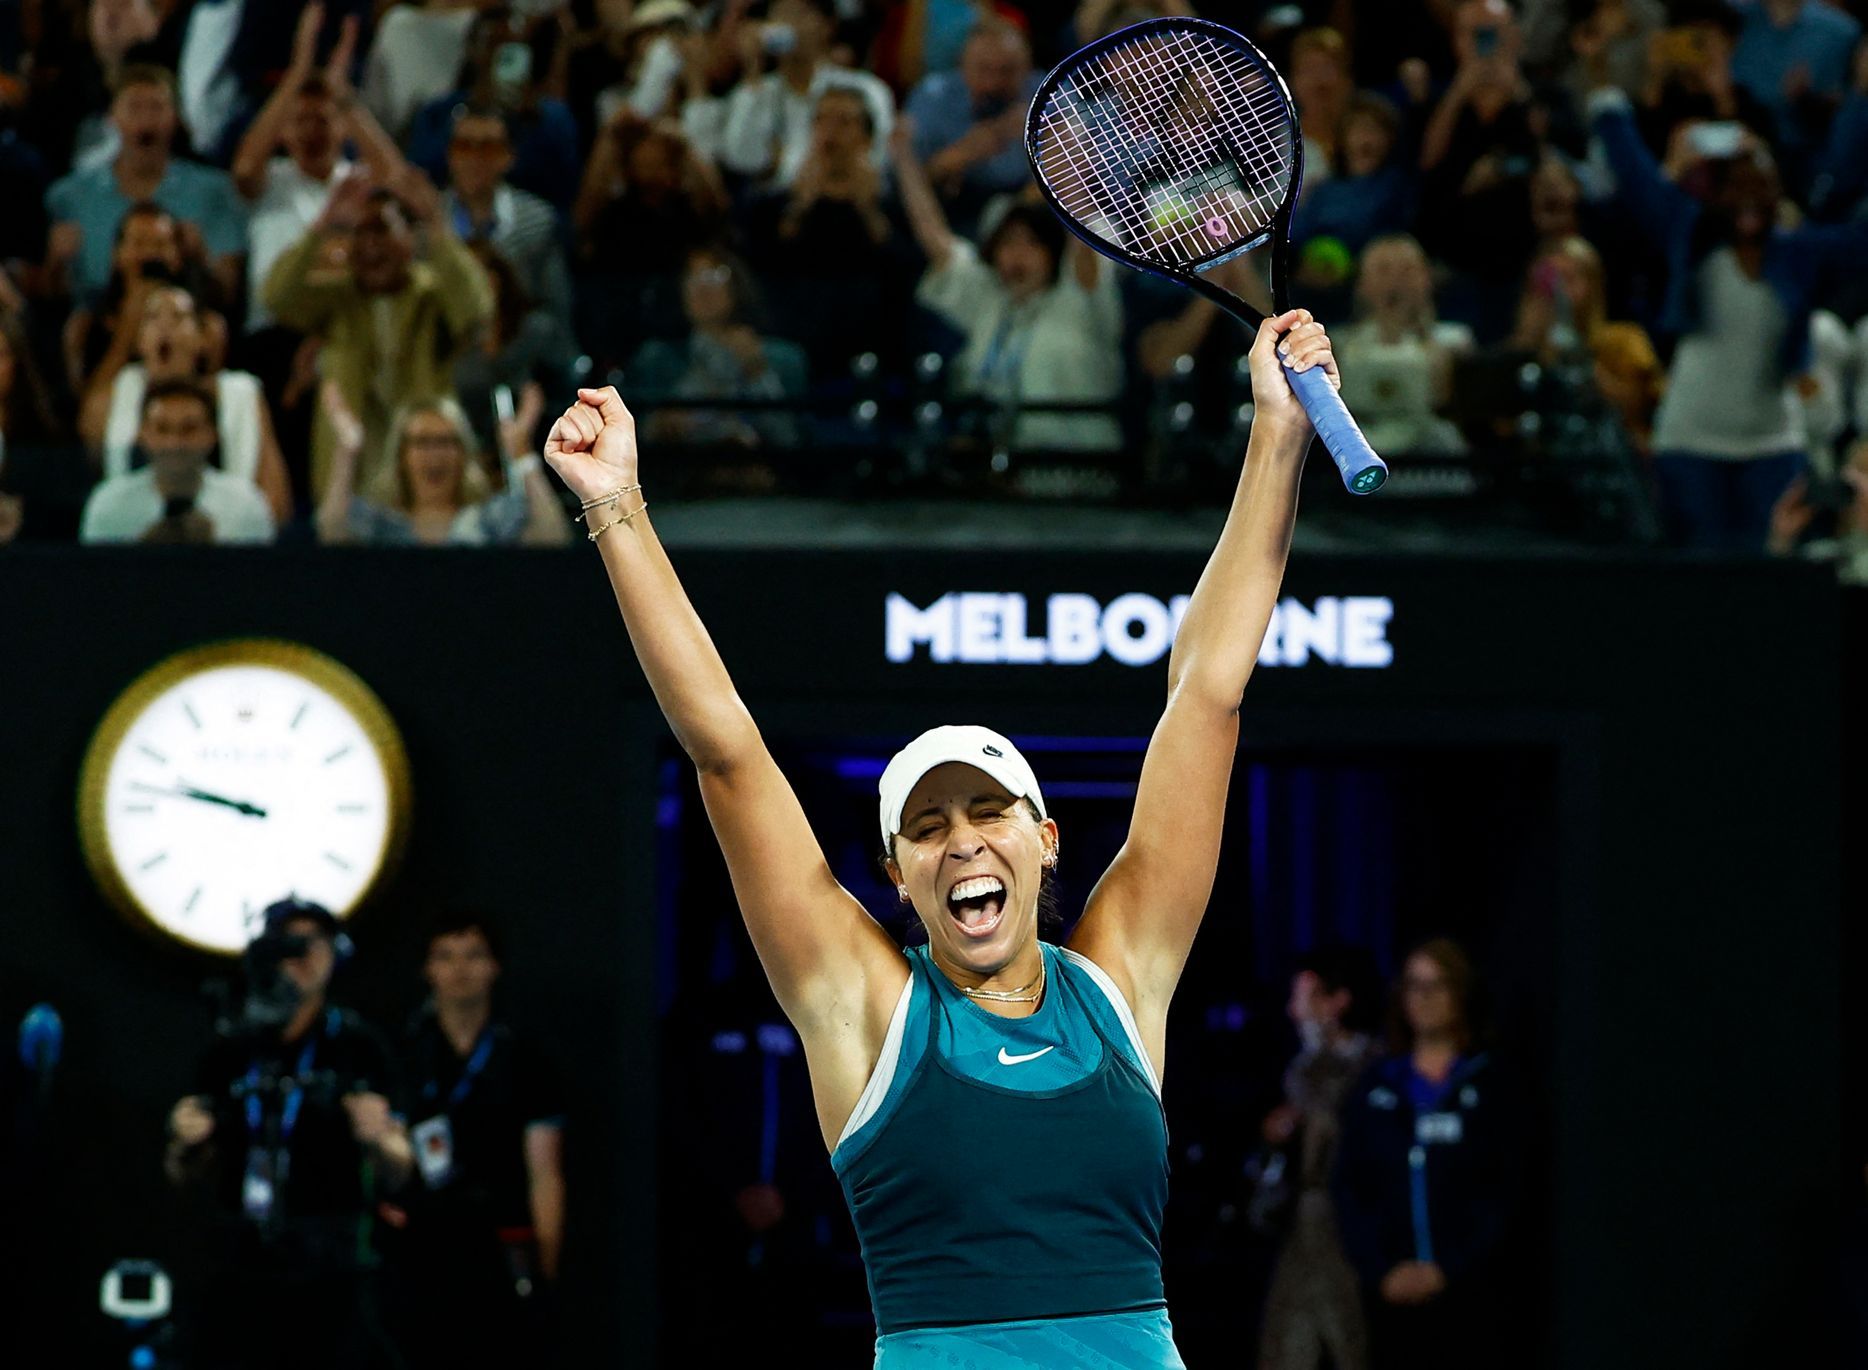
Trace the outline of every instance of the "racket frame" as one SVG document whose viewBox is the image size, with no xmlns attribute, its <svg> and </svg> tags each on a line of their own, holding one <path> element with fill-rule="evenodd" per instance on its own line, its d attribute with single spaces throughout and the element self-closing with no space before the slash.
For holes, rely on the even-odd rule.
<svg viewBox="0 0 1868 1370">
<path fill-rule="evenodd" d="M 1120 263 L 1192 289 L 1255 332 L 1267 317 L 1247 302 L 1199 273 L 1269 244 L 1271 253 L 1268 275 L 1275 310 L 1280 314 L 1290 309 L 1288 273 L 1291 219 L 1302 189 L 1304 166 L 1303 138 L 1293 97 L 1282 75 L 1263 52 L 1245 36 L 1212 21 L 1186 16 L 1166 16 L 1132 24 L 1085 45 L 1048 72 L 1034 92 L 1025 120 L 1025 147 L 1040 194 L 1069 232 L 1094 251 Z M 1268 227 L 1244 242 L 1229 243 L 1178 268 L 1151 261 L 1091 232 L 1066 210 L 1039 168 L 1040 144 L 1047 140 L 1040 119 L 1054 89 L 1103 53 L 1161 31 L 1198 33 L 1240 52 L 1268 77 L 1285 105 L 1292 134 L 1289 183 Z M 1386 468 L 1377 457 L 1372 476 L 1358 477 L 1344 470 L 1346 486 L 1355 494 L 1372 494 L 1386 479 Z M 1233 139 L 1221 130 L 1231 155 Z M 1235 166 L 1243 173 L 1245 164 L 1234 155 Z"/>
</svg>

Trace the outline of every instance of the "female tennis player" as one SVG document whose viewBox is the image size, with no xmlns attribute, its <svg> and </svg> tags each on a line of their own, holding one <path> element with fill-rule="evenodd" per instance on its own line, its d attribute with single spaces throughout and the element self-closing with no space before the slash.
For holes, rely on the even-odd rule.
<svg viewBox="0 0 1868 1370">
<path fill-rule="evenodd" d="M 894 757 L 880 781 L 880 828 L 891 878 L 927 929 L 927 944 L 905 952 L 835 879 L 794 793 L 772 758 L 644 514 L 634 422 L 615 389 L 583 390 L 551 430 L 544 456 L 582 501 L 640 664 L 674 733 L 690 758 L 751 936 L 777 998 L 804 1043 L 819 1121 L 860 1236 L 876 1321 L 878 1370 L 1181 1367 L 1166 1310 L 1160 1261 L 1168 1149 L 1159 1095 L 1168 1007 L 1214 882 L 1242 698 L 1283 577 L 1310 424 L 1284 369 L 1337 371 L 1325 330 L 1299 309 L 1262 325 L 1250 354 L 1256 412 L 1239 485 L 1220 540 L 1194 592 L 1170 657 L 1167 706 L 1146 752 L 1129 836 L 1063 948 L 1039 940 L 1039 900 L 1059 852 L 1059 831 L 1029 766 L 1008 739 L 978 726 L 935 727 Z"/>
</svg>

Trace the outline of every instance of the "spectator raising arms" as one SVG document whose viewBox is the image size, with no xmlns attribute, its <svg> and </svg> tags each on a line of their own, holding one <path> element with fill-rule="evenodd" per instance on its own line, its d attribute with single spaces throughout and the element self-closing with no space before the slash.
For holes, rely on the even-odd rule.
<svg viewBox="0 0 1868 1370">
<path fill-rule="evenodd" d="M 1753 134 L 1727 126 L 1685 123 L 1674 134 L 1666 172 L 1657 164 L 1638 134 L 1625 97 L 1611 87 L 1591 95 L 1595 123 L 1626 210 L 1669 263 L 1663 328 L 1679 338 L 1652 439 L 1664 508 L 1677 538 L 1693 548 L 1762 552 L 1773 505 L 1805 466 L 1807 436 L 1793 381 L 1810 366 L 1811 310 L 1823 281 L 1857 271 L 1868 246 L 1868 225 L 1779 227 L 1780 184 L 1774 160 Z"/>
<path fill-rule="evenodd" d="M 345 22 L 327 65 L 320 71 L 315 59 L 323 10 L 313 3 L 301 13 L 289 68 L 238 144 L 231 170 L 235 188 L 250 206 L 248 264 L 252 282 L 263 284 L 277 259 L 315 223 L 338 180 L 350 173 L 355 164 L 342 154 L 346 142 L 354 143 L 367 170 L 384 184 L 401 172 L 403 161 L 394 142 L 356 98 L 348 79 L 357 33 L 355 20 Z M 255 298 L 248 313 L 248 331 L 257 333 L 271 322 L 263 303 Z"/>
<path fill-rule="evenodd" d="M 728 170 L 767 186 L 790 184 L 809 151 L 812 115 L 817 97 L 828 84 L 846 84 L 860 91 L 870 106 L 876 137 L 876 154 L 879 161 L 894 122 L 893 98 L 887 87 L 871 73 L 836 67 L 827 56 L 836 25 L 834 0 L 774 0 L 768 24 L 745 27 L 742 56 L 744 76 L 728 100 L 721 158 Z M 775 69 L 767 73 L 767 62 L 775 62 Z"/>
<path fill-rule="evenodd" d="M 991 402 L 1003 413 L 1015 414 L 1020 406 L 1053 403 L 1116 403 L 1122 388 L 1122 310 L 1112 272 L 1100 256 L 1074 239 L 1066 250 L 1064 230 L 1049 209 L 1028 202 L 1012 206 L 992 223 L 979 248 L 953 233 L 912 147 L 912 126 L 907 122 L 892 143 L 897 182 L 910 223 L 929 264 L 918 291 L 919 301 L 966 335 L 957 364 L 959 392 Z M 1121 445 L 1121 432 L 1113 416 L 1092 414 L 1018 414 L 1009 439 L 1016 447 L 1109 451 Z"/>
<path fill-rule="evenodd" d="M 143 293 L 142 317 L 136 331 L 135 360 L 114 368 L 108 359 L 95 373 L 83 399 L 79 425 L 80 437 L 99 457 L 106 477 L 121 476 L 148 459 L 137 445 L 145 392 L 153 385 L 176 380 L 197 383 L 215 402 L 217 440 L 213 465 L 256 485 L 266 498 L 275 522 L 284 524 L 291 516 L 290 483 L 258 378 L 243 371 L 220 369 L 210 354 L 209 339 L 192 296 L 181 286 L 156 285 Z"/>
<path fill-rule="evenodd" d="M 122 70 L 110 108 L 110 118 L 121 138 L 120 149 L 112 162 L 73 171 L 52 185 L 45 200 L 52 226 L 48 252 L 48 274 L 55 289 L 67 289 L 79 304 L 90 305 L 101 295 L 111 273 L 113 244 L 124 215 L 134 206 L 149 200 L 199 230 L 225 298 L 239 298 L 246 239 L 245 211 L 226 172 L 173 156 L 171 148 L 177 131 L 175 76 L 167 70 L 148 65 L 130 65 Z"/>
<path fill-rule="evenodd" d="M 216 440 L 215 398 L 193 381 L 173 380 L 150 384 L 144 394 L 138 441 L 147 457 L 147 465 L 105 480 L 93 490 L 81 517 L 80 538 L 82 542 L 213 543 L 264 543 L 273 540 L 274 525 L 264 496 L 250 480 L 215 469 L 209 462 Z"/>
<path fill-rule="evenodd" d="M 451 393 L 453 366 L 494 312 L 493 293 L 484 272 L 441 214 L 439 194 L 420 174 L 406 175 L 394 189 L 376 186 L 365 174 L 354 174 L 341 182 L 312 230 L 282 256 L 265 285 L 264 299 L 283 325 L 324 338 L 321 370 L 340 387 L 345 404 L 363 425 L 361 480 L 366 486 L 382 472 L 391 418 L 404 405 L 434 400 Z M 322 497 L 335 445 L 327 409 L 314 427 L 312 482 L 313 497 Z M 418 238 L 426 242 L 426 260 L 417 260 Z"/>
<path fill-rule="evenodd" d="M 913 124 L 915 152 L 955 222 L 969 231 L 991 196 L 1021 189 L 1031 178 L 1023 141 L 1025 115 L 1040 78 L 1033 70 L 1029 43 L 1021 30 L 999 19 L 976 24 L 966 41 L 957 70 L 937 70 L 925 77 L 908 97 L 903 113 Z"/>
<path fill-rule="evenodd" d="M 424 545 L 561 544 L 569 541 L 571 530 L 548 485 L 538 456 L 521 445 L 539 420 L 544 397 L 535 388 L 526 395 L 526 406 L 502 434 L 504 488 L 497 492 L 479 459 L 473 430 L 460 406 L 450 396 L 410 405 L 395 417 L 387 439 L 389 451 L 367 496 L 356 495 L 360 455 L 367 437 L 334 382 L 325 382 L 320 395 L 335 439 L 330 477 L 316 517 L 321 542 Z"/>
</svg>

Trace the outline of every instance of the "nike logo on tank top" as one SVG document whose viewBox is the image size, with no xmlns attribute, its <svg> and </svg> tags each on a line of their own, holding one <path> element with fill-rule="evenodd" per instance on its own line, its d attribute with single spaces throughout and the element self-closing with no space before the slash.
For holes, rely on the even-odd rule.
<svg viewBox="0 0 1868 1370">
<path fill-rule="evenodd" d="M 1022 1019 L 998 1018 L 964 997 L 918 947 L 908 952 L 913 978 L 896 1075 L 880 1108 L 838 1146 L 832 1157 L 860 1238 L 879 1332 L 1164 1308 L 1159 1237 L 1167 1190 L 1167 1136 L 1160 1102 L 1110 995 L 1072 957 L 1045 945 L 1048 988 L 1037 1013 Z"/>
</svg>

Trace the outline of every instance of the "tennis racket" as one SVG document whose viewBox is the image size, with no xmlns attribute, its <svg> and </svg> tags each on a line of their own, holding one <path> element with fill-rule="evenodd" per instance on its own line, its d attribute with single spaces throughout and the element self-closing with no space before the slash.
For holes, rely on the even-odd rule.
<svg viewBox="0 0 1868 1370">
<path fill-rule="evenodd" d="M 1026 122 L 1026 148 L 1040 189 L 1073 234 L 1107 257 L 1193 288 L 1255 331 L 1265 319 L 1252 305 L 1201 276 L 1200 271 L 1270 243 L 1270 285 L 1277 312 L 1288 310 L 1289 225 L 1302 181 L 1302 142 L 1295 107 L 1281 76 L 1251 41 L 1213 22 L 1175 17 L 1136 23 L 1085 47 L 1050 72 L 1036 92 Z M 1385 482 L 1388 468 L 1370 446 L 1321 367 L 1285 374 L 1353 494 L 1370 494 Z"/>
</svg>

